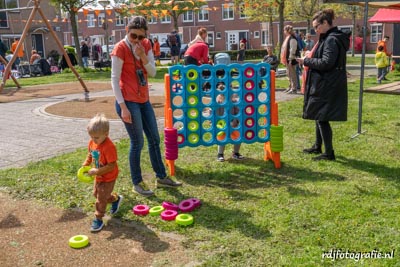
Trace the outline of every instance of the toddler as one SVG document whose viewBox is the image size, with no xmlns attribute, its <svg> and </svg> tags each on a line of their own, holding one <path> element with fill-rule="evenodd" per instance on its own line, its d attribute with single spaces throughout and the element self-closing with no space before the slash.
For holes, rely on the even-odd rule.
<svg viewBox="0 0 400 267">
<path fill-rule="evenodd" d="M 109 122 L 103 114 L 98 114 L 91 119 L 87 127 L 88 134 L 91 138 L 88 145 L 88 154 L 82 166 L 93 166 L 88 173 L 90 175 L 95 175 L 95 179 L 93 189 L 93 194 L 96 199 L 95 208 L 95 218 L 92 223 L 91 230 L 93 232 L 99 231 L 103 228 L 104 224 L 102 219 L 105 215 L 107 204 L 111 203 L 110 215 L 113 215 L 117 213 L 121 204 L 123 197 L 112 192 L 119 172 L 117 164 L 117 152 L 115 146 L 108 136 L 109 134 Z"/>
</svg>

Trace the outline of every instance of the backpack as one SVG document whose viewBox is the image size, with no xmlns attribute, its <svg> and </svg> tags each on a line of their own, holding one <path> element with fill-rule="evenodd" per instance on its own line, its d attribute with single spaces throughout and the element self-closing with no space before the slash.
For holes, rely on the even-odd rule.
<svg viewBox="0 0 400 267">
<path fill-rule="evenodd" d="M 168 41 L 170 46 L 174 46 L 177 45 L 177 38 L 176 34 L 171 33 L 171 34 L 168 35 Z"/>
</svg>

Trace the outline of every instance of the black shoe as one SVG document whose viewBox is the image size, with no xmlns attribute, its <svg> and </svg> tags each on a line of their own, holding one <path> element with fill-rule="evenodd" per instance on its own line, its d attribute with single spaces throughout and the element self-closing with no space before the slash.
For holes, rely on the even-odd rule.
<svg viewBox="0 0 400 267">
<path fill-rule="evenodd" d="M 310 154 L 321 154 L 322 152 L 322 151 L 320 147 L 316 147 L 314 144 L 311 148 L 305 149 L 304 148 L 303 153 Z"/>
<path fill-rule="evenodd" d="M 313 158 L 314 161 L 328 160 L 331 161 L 335 160 L 335 156 L 333 150 L 331 154 L 328 154 L 324 153 L 318 156 Z"/>
</svg>

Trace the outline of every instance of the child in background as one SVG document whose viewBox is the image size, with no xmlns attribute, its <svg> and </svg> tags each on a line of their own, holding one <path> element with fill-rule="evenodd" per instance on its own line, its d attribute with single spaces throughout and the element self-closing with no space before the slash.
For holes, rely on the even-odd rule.
<svg viewBox="0 0 400 267">
<path fill-rule="evenodd" d="M 98 114 L 91 119 L 87 127 L 88 134 L 91 138 L 88 145 L 89 152 L 82 166 L 87 166 L 94 165 L 87 174 L 96 176 L 94 181 L 93 194 L 96 198 L 95 209 L 95 218 L 92 223 L 91 230 L 93 232 L 99 231 L 103 228 L 104 224 L 102 219 L 105 215 L 107 204 L 112 203 L 110 211 L 110 215 L 113 215 L 117 213 L 121 204 L 123 197 L 112 192 L 119 172 L 117 164 L 117 152 L 115 146 L 108 136 L 109 134 L 109 122 L 103 114 Z"/>
<path fill-rule="evenodd" d="M 239 151 L 241 146 L 240 142 L 239 144 L 234 144 L 233 147 L 232 158 L 236 160 L 241 160 L 245 158 L 239 153 Z M 225 162 L 224 153 L 225 149 L 225 145 L 218 145 L 218 150 L 217 161 L 221 162 Z M 223 104 L 225 100 L 225 96 L 222 94 L 218 94 L 216 98 L 217 103 Z M 235 118 L 231 120 L 230 124 L 232 128 L 234 128 L 238 126 L 240 121 L 236 118 Z M 218 107 L 216 111 L 217 115 L 219 116 L 223 116 L 225 111 L 223 107 Z M 232 115 L 236 115 L 240 112 L 238 107 L 232 107 Z M 220 87 L 219 90 L 221 90 Z M 219 85 L 222 86 L 224 85 Z"/>
<path fill-rule="evenodd" d="M 377 81 L 380 84 L 382 80 L 384 80 L 387 73 L 387 66 L 389 65 L 387 56 L 385 52 L 384 53 L 384 48 L 381 44 L 379 47 L 378 45 L 378 51 L 376 52 L 375 59 L 375 63 L 378 70 Z"/>
</svg>

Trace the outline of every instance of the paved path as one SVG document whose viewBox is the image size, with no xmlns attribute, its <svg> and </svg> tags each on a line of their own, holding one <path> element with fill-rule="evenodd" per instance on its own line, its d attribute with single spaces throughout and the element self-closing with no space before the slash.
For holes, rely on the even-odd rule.
<svg viewBox="0 0 400 267">
<path fill-rule="evenodd" d="M 47 106 L 60 102 L 75 99 L 84 98 L 83 94 L 75 94 L 71 95 L 65 95 L 22 101 L 0 104 L 0 169 L 15 167 L 21 167 L 25 165 L 29 162 L 34 162 L 72 151 L 87 145 L 88 137 L 86 130 L 88 119 L 68 118 L 53 115 L 49 114 L 44 111 Z M 117 120 L 111 121 L 110 136 L 114 141 L 127 137 L 125 130 L 121 121 Z M 163 84 L 153 84 L 150 91 L 150 95 L 163 95 Z M 276 98 L 278 102 L 297 97 L 301 95 L 288 95 L 278 90 L 276 94 Z M 102 96 L 108 96 L 112 95 L 112 91 L 108 90 L 103 92 L 91 93 L 89 97 Z M 163 129 L 163 117 L 158 120 L 160 129 Z"/>
</svg>

